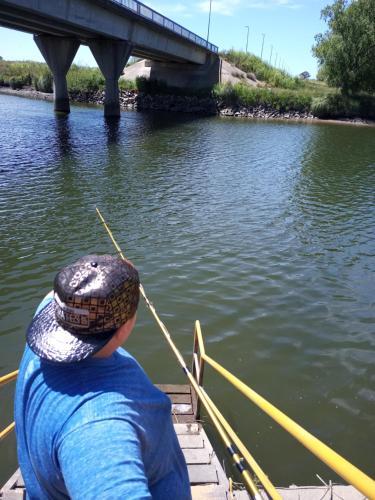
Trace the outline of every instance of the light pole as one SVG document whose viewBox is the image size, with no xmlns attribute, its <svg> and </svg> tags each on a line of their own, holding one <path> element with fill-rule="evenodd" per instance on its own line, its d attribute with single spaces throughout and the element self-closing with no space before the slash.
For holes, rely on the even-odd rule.
<svg viewBox="0 0 375 500">
<path fill-rule="evenodd" d="M 249 33 L 249 26 L 245 26 L 246 29 L 247 27 L 247 32 L 246 47 L 246 53 L 248 53 L 248 49 Z"/>
<path fill-rule="evenodd" d="M 262 60 L 263 51 L 265 36 L 264 32 L 262 35 L 263 38 L 262 43 L 261 54 L 260 59 Z"/>
<path fill-rule="evenodd" d="M 212 0 L 210 0 L 209 3 L 209 13 L 208 24 L 207 39 L 207 43 L 209 40 L 210 26 L 211 18 L 212 4 Z"/>
</svg>

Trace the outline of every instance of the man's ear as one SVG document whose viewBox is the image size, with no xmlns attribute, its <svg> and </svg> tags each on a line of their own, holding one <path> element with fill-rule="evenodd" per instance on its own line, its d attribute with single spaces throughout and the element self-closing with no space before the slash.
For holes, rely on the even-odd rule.
<svg viewBox="0 0 375 500">
<path fill-rule="evenodd" d="M 125 342 L 129 336 L 131 332 L 134 327 L 136 320 L 136 314 L 134 314 L 134 316 L 126 321 L 116 332 L 114 336 L 119 343 L 121 344 Z"/>
</svg>

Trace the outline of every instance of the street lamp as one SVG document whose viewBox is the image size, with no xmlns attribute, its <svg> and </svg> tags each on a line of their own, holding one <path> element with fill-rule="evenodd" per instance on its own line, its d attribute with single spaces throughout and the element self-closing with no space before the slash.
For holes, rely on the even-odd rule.
<svg viewBox="0 0 375 500">
<path fill-rule="evenodd" d="M 207 43 L 209 40 L 210 26 L 211 18 L 212 4 L 212 0 L 210 0 L 209 3 L 209 13 L 208 24 L 207 39 Z"/>
<path fill-rule="evenodd" d="M 246 53 L 248 53 L 248 49 L 249 33 L 249 26 L 245 26 L 246 29 L 247 27 L 247 32 L 246 47 Z"/>
</svg>

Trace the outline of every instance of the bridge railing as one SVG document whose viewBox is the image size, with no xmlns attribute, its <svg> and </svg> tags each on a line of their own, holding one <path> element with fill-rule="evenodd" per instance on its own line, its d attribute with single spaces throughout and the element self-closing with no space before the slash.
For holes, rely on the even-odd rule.
<svg viewBox="0 0 375 500">
<path fill-rule="evenodd" d="M 218 47 L 212 44 L 206 40 L 183 27 L 177 23 L 155 11 L 149 7 L 136 0 L 110 0 L 114 3 L 119 4 L 125 8 L 130 10 L 140 16 L 152 21 L 161 26 L 201 46 L 214 53 L 218 53 Z"/>
</svg>

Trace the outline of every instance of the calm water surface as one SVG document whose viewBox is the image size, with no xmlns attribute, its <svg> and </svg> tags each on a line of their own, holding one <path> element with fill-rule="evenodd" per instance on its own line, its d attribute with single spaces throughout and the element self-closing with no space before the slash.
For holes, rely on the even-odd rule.
<svg viewBox="0 0 375 500">
<path fill-rule="evenodd" d="M 16 369 L 24 347 L 24 332 L 40 299 L 50 288 L 57 269 L 86 253 L 113 253 L 113 247 L 96 219 L 95 205 L 101 208 L 126 254 L 138 265 L 146 291 L 190 363 L 194 319 L 201 319 L 207 352 L 300 423 L 371 475 L 375 477 L 375 279 L 374 206 L 375 168 L 375 128 L 334 125 L 263 122 L 124 112 L 120 123 L 105 122 L 101 108 L 73 107 L 69 118 L 54 116 L 51 104 L 0 95 L 0 262 L 1 282 L 0 305 L 0 374 Z M 317 483 L 316 472 L 327 480 L 336 478 L 274 424 L 207 368 L 205 386 L 277 485 Z M 139 359 L 155 383 L 183 382 L 182 374 L 148 311 L 141 305 L 138 324 L 127 347 Z M 0 443 L 0 483 L 16 468 L 14 436 Z M 12 421 L 13 385 L 0 390 L 0 427 Z"/>
</svg>

